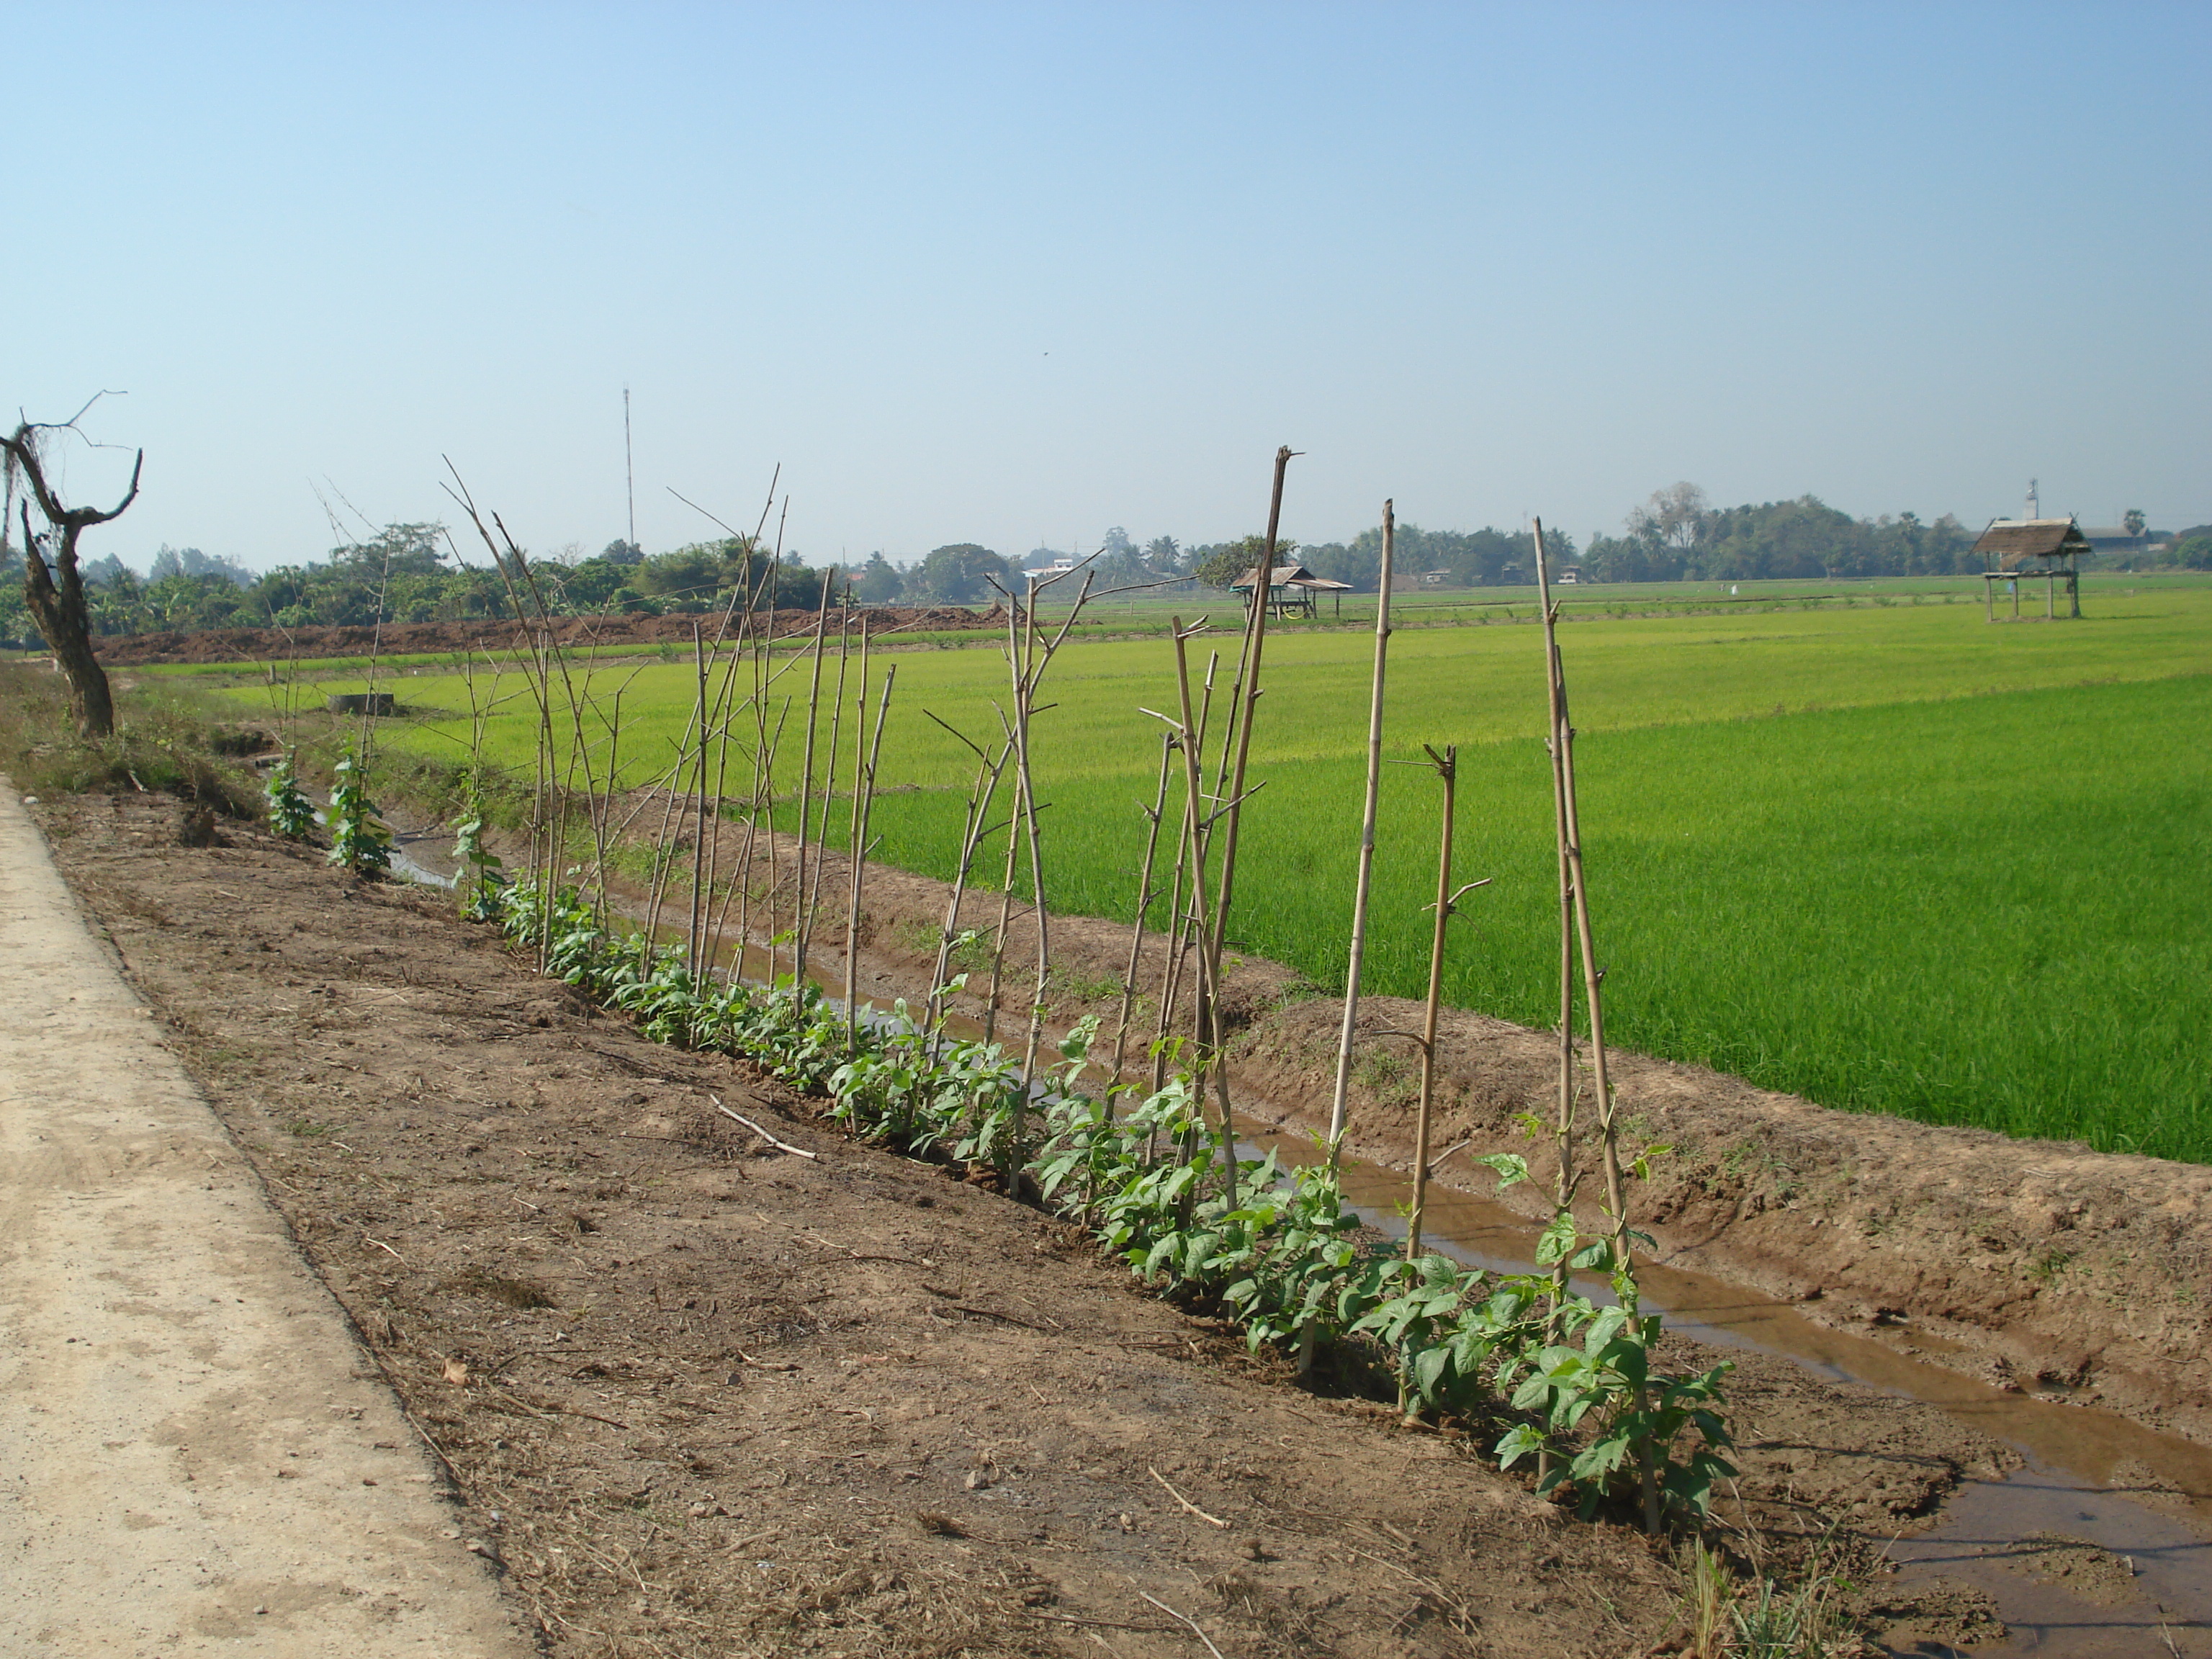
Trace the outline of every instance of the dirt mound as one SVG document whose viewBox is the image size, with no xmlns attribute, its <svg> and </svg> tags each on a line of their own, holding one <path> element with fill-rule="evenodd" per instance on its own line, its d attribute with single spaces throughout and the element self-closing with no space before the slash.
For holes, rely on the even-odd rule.
<svg viewBox="0 0 2212 1659">
<path fill-rule="evenodd" d="M 158 633 L 102 638 L 94 642 L 101 662 L 111 666 L 262 661 L 349 657 L 422 655 L 526 646 L 544 635 L 566 646 L 690 646 L 696 629 L 712 635 L 722 623 L 721 613 L 561 617 L 532 625 L 492 619 L 385 624 L 380 630 L 367 626 L 217 629 L 192 633 Z M 996 605 L 984 612 L 962 607 L 866 607 L 854 613 L 871 638 L 890 634 L 990 629 L 1005 625 L 1006 612 Z M 811 635 L 817 618 L 813 611 L 787 610 L 773 613 L 774 636 Z"/>
</svg>

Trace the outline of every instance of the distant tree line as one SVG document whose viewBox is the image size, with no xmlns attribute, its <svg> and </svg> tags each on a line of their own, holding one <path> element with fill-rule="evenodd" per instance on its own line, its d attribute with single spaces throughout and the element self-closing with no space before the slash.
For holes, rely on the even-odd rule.
<svg viewBox="0 0 2212 1659">
<path fill-rule="evenodd" d="M 93 628 L 100 635 L 511 617 L 514 576 L 485 557 L 464 562 L 440 524 L 392 524 L 318 561 L 255 574 L 231 558 L 163 546 L 143 576 L 111 556 L 83 566 Z M 1554 570 L 1577 564 L 1586 581 L 1850 578 L 1967 573 L 1982 568 L 1969 552 L 1977 535 L 1950 514 L 1926 524 L 1911 513 L 1857 520 L 1812 497 L 1716 508 L 1696 485 L 1683 483 L 1656 492 L 1627 517 L 1622 536 L 1595 535 L 1583 549 L 1565 532 L 1546 532 Z M 815 609 L 829 572 L 737 536 L 651 556 L 620 539 L 590 556 L 572 546 L 527 561 L 536 590 L 521 592 L 526 614 L 677 613 L 721 611 L 741 592 L 757 605 Z M 989 606 L 1005 592 L 1024 592 L 1030 574 L 1073 556 L 1042 546 L 1015 560 L 975 543 L 954 543 L 902 564 L 878 551 L 837 573 L 839 586 L 861 605 Z M 1141 544 L 1116 526 L 1084 565 L 1097 590 L 1227 586 L 1259 562 L 1262 537 L 1188 545 L 1164 534 Z M 1534 580 L 1534 538 L 1525 531 L 1431 531 L 1401 520 L 1394 554 L 1400 580 L 1446 587 L 1513 586 Z M 1362 592 L 1373 592 L 1380 570 L 1381 531 L 1372 527 L 1349 541 L 1306 544 L 1280 538 L 1277 556 Z M 41 642 L 24 607 L 21 551 L 0 538 L 0 641 L 34 648 Z M 2156 550 L 2098 560 L 2130 567 L 2212 569 L 2212 525 L 2165 536 Z"/>
<path fill-rule="evenodd" d="M 824 575 L 791 556 L 781 560 L 745 537 L 696 544 L 650 558 L 622 540 L 586 558 L 574 549 L 526 561 L 527 571 L 504 568 L 489 556 L 465 564 L 437 524 L 393 524 L 356 544 L 332 550 L 325 561 L 283 566 L 258 576 L 230 559 L 163 547 L 143 577 L 112 556 L 83 567 L 94 630 L 102 635 L 235 628 L 343 625 L 506 618 L 522 614 L 577 615 L 631 611 L 701 613 L 723 608 L 741 592 L 754 605 L 813 609 L 819 603 Z M 0 542 L 0 639 L 34 647 L 40 641 L 21 601 L 21 555 L 11 544 Z"/>
</svg>

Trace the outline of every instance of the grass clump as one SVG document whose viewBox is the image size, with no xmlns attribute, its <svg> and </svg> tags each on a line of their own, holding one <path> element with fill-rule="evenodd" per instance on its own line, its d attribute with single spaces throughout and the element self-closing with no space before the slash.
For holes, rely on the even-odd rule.
<svg viewBox="0 0 2212 1659">
<path fill-rule="evenodd" d="M 234 820 L 253 821 L 263 814 L 259 783 L 234 756 L 239 728 L 177 697 L 143 689 L 116 689 L 116 728 L 106 738 L 86 738 L 76 732 L 63 678 L 39 665 L 0 664 L 0 762 L 20 790 L 33 794 L 145 793 L 172 794 Z"/>
</svg>

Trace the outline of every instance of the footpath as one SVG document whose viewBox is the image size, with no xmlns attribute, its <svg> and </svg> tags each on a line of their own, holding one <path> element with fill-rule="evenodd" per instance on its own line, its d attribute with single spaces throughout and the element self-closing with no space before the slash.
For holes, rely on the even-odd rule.
<svg viewBox="0 0 2212 1659">
<path fill-rule="evenodd" d="M 0 785 L 0 1655 L 62 1658 L 187 1655 L 520 1659 L 535 1650 L 504 1607 L 489 1566 L 458 1528 L 431 1457 L 322 1283 L 308 1270 L 261 1188 L 82 915 L 12 787 Z"/>
</svg>

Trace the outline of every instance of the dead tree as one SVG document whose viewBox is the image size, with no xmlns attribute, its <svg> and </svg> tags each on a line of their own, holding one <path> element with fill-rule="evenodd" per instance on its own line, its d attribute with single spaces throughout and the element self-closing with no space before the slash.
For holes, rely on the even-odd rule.
<svg viewBox="0 0 2212 1659">
<path fill-rule="evenodd" d="M 10 488 L 19 472 L 30 488 L 21 513 L 24 536 L 24 594 L 26 605 L 68 682 L 72 708 L 81 735 L 103 738 L 113 732 L 113 710 L 108 681 L 93 650 L 91 624 L 78 563 L 77 543 L 84 529 L 117 519 L 134 501 L 139 489 L 143 453 L 137 451 L 128 492 L 112 510 L 64 507 L 50 486 L 41 453 L 42 434 L 73 428 L 74 422 L 57 424 L 23 422 L 1 441 Z M 43 536 L 33 532 L 30 508 L 34 501 L 49 527 Z"/>
</svg>

